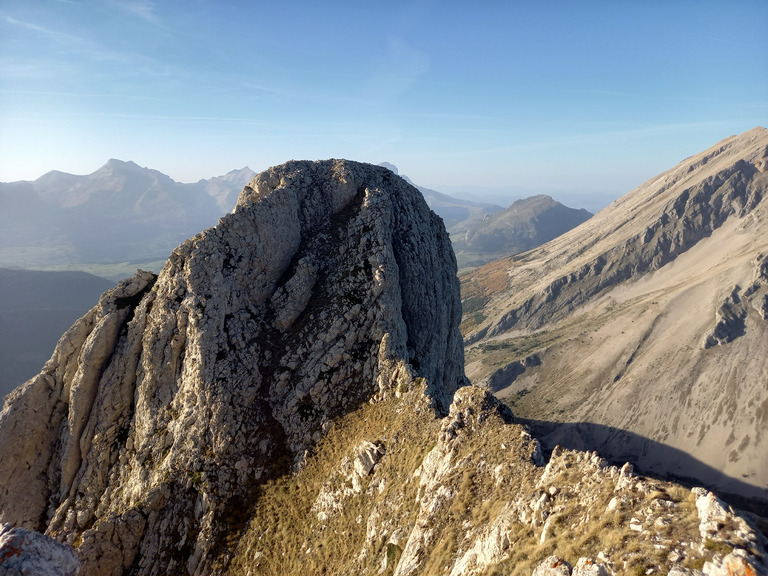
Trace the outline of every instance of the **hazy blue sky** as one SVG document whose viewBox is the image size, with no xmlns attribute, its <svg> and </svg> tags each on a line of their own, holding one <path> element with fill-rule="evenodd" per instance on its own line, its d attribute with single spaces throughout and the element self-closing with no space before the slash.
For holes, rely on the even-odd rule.
<svg viewBox="0 0 768 576">
<path fill-rule="evenodd" d="M 463 185 L 541 189 L 616 191 L 617 196 L 723 138 L 768 122 L 768 1 L 680 1 L 380 2 L 368 1 L 244 2 L 120 0 L 0 0 L 0 181 L 34 179 L 51 169 L 83 174 L 94 171 L 112 157 L 155 168 L 180 181 L 194 181 L 247 165 L 257 171 L 289 159 L 342 157 L 371 162 L 391 161 L 418 183 L 438 189 Z"/>
</svg>

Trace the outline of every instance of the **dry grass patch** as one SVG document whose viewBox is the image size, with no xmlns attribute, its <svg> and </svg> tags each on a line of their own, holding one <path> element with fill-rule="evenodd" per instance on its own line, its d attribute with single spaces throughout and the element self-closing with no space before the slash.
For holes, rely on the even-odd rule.
<svg viewBox="0 0 768 576">
<path fill-rule="evenodd" d="M 509 423 L 509 415 L 503 407 L 479 407 L 477 399 L 463 400 L 448 419 L 439 421 L 427 410 L 420 391 L 413 390 L 403 397 L 369 405 L 336 421 L 300 472 L 264 484 L 228 574 L 326 574 L 331 575 L 392 574 L 418 538 L 408 542 L 417 524 L 426 522 L 425 547 L 409 557 L 418 561 L 418 575 L 444 575 L 483 538 L 497 538 L 500 532 L 508 543 L 497 564 L 478 568 L 480 575 L 527 576 L 546 557 L 554 554 L 574 564 L 582 557 L 597 558 L 601 552 L 609 558 L 611 568 L 619 573 L 643 573 L 651 568 L 661 575 L 674 566 L 698 567 L 715 554 L 724 554 L 729 543 L 706 542 L 702 554 L 696 550 L 700 539 L 695 501 L 690 491 L 671 483 L 635 478 L 629 487 L 616 490 L 618 473 L 592 454 L 564 451 L 554 458 L 543 482 L 544 469 L 535 467 L 530 460 L 534 444 L 519 425 Z M 357 493 L 346 491 L 333 512 L 321 522 L 314 507 L 320 493 L 345 481 L 338 468 L 362 441 L 380 442 L 386 451 Z M 413 475 L 431 452 L 430 465 Z"/>
<path fill-rule="evenodd" d="M 411 476 L 429 450 L 431 437 L 435 436 L 439 423 L 427 408 L 420 391 L 414 389 L 402 400 L 393 399 L 368 405 L 337 419 L 298 473 L 267 482 L 261 488 L 249 526 L 240 540 L 235 559 L 228 570 L 230 575 L 339 574 L 376 573 L 379 567 L 371 564 L 384 553 L 393 562 L 398 561 L 402 551 L 399 547 L 380 540 L 369 546 L 366 539 L 367 519 L 375 505 L 390 501 L 399 503 L 397 512 L 405 522 L 412 521 L 415 511 L 417 483 L 409 481 Z M 345 496 L 337 513 L 331 513 L 325 522 L 320 521 L 313 507 L 324 485 L 339 480 L 337 473 L 340 464 L 362 441 L 382 441 L 386 451 L 376 467 L 376 474 L 364 479 L 365 485 L 360 493 Z M 387 479 L 370 492 L 369 483 L 378 477 Z"/>
<path fill-rule="evenodd" d="M 484 309 L 492 297 L 505 291 L 509 288 L 509 278 L 508 269 L 515 264 L 507 257 L 459 274 L 459 278 L 461 285 L 461 294 L 463 309 L 463 318 L 460 327 L 461 333 L 465 336 L 480 325 L 487 318 Z"/>
</svg>

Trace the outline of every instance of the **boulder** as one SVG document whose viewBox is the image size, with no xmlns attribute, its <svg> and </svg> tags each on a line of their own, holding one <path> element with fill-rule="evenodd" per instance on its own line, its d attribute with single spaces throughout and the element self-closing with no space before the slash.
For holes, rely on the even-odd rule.
<svg viewBox="0 0 768 576">
<path fill-rule="evenodd" d="M 548 557 L 535 567 L 531 576 L 571 576 L 572 566 L 565 560 L 554 555 Z"/>
<path fill-rule="evenodd" d="M 42 534 L 19 527 L 13 527 L 10 523 L 0 524 L 0 573 L 6 576 L 77 576 L 80 572 L 80 564 L 77 553 L 72 547 L 58 542 Z"/>
</svg>

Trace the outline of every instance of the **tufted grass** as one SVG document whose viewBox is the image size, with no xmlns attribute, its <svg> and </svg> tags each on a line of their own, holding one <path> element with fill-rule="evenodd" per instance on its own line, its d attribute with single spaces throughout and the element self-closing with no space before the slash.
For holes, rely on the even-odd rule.
<svg viewBox="0 0 768 576">
<path fill-rule="evenodd" d="M 487 576 L 528 576 L 545 557 L 555 554 L 574 565 L 582 556 L 596 559 L 599 552 L 606 554 L 616 573 L 632 574 L 652 568 L 661 575 L 671 569 L 669 554 L 683 552 L 683 558 L 676 563 L 692 569 L 727 549 L 715 541 L 699 548 L 698 518 L 691 492 L 673 483 L 637 478 L 633 488 L 616 493 L 616 477 L 607 470 L 590 468 L 588 456 L 566 452 L 561 466 L 545 485 L 536 488 L 543 471 L 530 463 L 531 445 L 520 441 L 523 428 L 506 422 L 503 410 L 492 412 L 480 427 L 474 420 L 475 408 L 459 430 L 450 452 L 451 464 L 441 481 L 451 494 L 429 518 L 430 542 L 419 559 L 418 575 L 446 575 L 483 532 L 505 513 L 509 519 L 504 528 L 509 545 L 499 562 L 478 573 Z M 412 389 L 395 398 L 367 405 L 335 421 L 299 472 L 272 480 L 262 486 L 245 532 L 230 538 L 232 561 L 224 573 L 239 576 L 297 574 L 351 575 L 364 574 L 392 575 L 406 553 L 408 539 L 418 519 L 426 518 L 421 502 L 427 494 L 414 473 L 438 442 L 442 422 L 427 408 L 419 389 Z M 340 510 L 322 523 L 311 509 L 323 487 L 337 488 L 344 482 L 337 472 L 340 464 L 361 441 L 381 442 L 387 451 L 365 482 L 361 493 L 343 497 Z M 524 508 L 550 489 L 548 537 L 540 544 L 543 527 L 509 516 L 511 503 L 524 502 Z M 630 529 L 631 518 L 641 519 L 645 533 Z M 606 509 L 612 498 L 623 495 L 624 499 L 612 512 Z M 655 524 L 656 519 L 668 515 L 671 522 Z"/>
<path fill-rule="evenodd" d="M 240 540 L 232 563 L 227 573 L 232 575 L 337 574 L 378 573 L 379 566 L 374 563 L 385 556 L 394 567 L 402 553 L 402 548 L 385 541 L 366 542 L 367 519 L 372 507 L 392 500 L 398 504 L 397 513 L 406 525 L 412 525 L 417 510 L 415 506 L 418 484 L 409 480 L 433 444 L 429 439 L 440 425 L 424 404 L 420 406 L 421 416 L 412 413 L 419 391 L 415 390 L 405 394 L 413 398 L 412 402 L 393 399 L 365 405 L 360 409 L 336 420 L 298 473 L 267 482 L 262 489 L 253 512 L 253 519 Z M 364 440 L 383 442 L 386 452 L 377 465 L 378 474 L 388 479 L 381 490 L 367 495 L 365 485 L 362 492 L 345 498 L 340 512 L 330 517 L 325 523 L 319 521 L 312 507 L 324 484 L 333 481 L 335 473 L 343 459 L 351 454 L 357 445 Z"/>
</svg>

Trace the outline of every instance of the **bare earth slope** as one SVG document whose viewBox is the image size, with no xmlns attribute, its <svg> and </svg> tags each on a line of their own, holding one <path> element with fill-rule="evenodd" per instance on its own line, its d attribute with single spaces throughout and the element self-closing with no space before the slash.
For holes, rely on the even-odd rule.
<svg viewBox="0 0 768 576">
<path fill-rule="evenodd" d="M 768 254 L 768 130 L 759 127 L 723 141 L 634 190 L 579 227 L 545 245 L 514 258 L 497 261 L 462 277 L 468 377 L 511 399 L 516 414 L 528 419 L 546 443 L 597 449 L 606 456 L 632 460 L 642 468 L 692 478 L 744 498 L 768 502 Z"/>
</svg>

